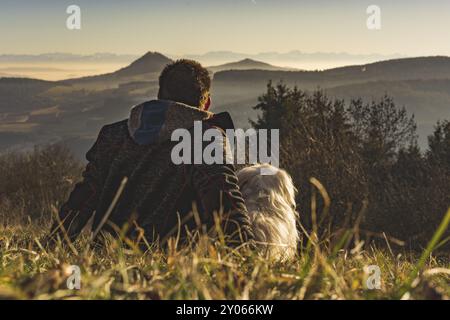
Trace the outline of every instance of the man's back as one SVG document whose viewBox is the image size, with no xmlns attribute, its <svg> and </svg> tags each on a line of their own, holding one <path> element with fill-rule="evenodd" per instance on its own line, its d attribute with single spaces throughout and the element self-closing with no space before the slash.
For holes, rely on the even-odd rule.
<svg viewBox="0 0 450 320">
<path fill-rule="evenodd" d="M 194 121 L 202 121 L 205 129 L 217 126 L 217 117 L 210 113 L 183 104 L 162 100 L 153 100 L 137 106 L 132 110 L 129 119 L 103 127 L 96 142 L 86 155 L 89 162 L 83 175 L 85 180 L 78 184 L 60 213 L 63 228 L 73 240 L 95 211 L 93 229 L 103 226 L 105 215 L 108 215 L 108 221 L 102 230 L 113 231 L 127 225 L 132 227 L 135 223 L 145 230 L 146 236 L 149 240 L 165 238 L 178 230 L 177 222 L 185 222 L 189 228 L 195 227 L 196 220 L 188 216 L 195 204 L 202 222 L 208 226 L 213 225 L 213 211 L 233 212 L 233 219 L 243 229 L 245 237 L 249 225 L 245 205 L 240 194 L 233 166 L 225 164 L 192 164 L 175 165 L 171 159 L 171 153 L 176 142 L 170 140 L 172 132 L 177 129 L 187 129 L 192 131 Z M 121 184 L 126 181 L 125 187 L 121 190 Z"/>
</svg>

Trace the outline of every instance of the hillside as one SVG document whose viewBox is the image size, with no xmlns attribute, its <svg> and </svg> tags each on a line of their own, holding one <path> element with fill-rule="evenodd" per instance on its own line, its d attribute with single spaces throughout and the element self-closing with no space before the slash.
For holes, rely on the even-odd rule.
<svg viewBox="0 0 450 320">
<path fill-rule="evenodd" d="M 249 83 L 258 84 L 267 82 L 269 80 L 277 81 L 282 80 L 287 83 L 310 87 L 318 86 L 319 85 L 325 87 L 333 85 L 339 85 L 360 82 L 383 80 L 437 79 L 446 79 L 450 78 L 450 57 L 436 56 L 438 57 L 424 57 L 399 59 L 383 61 L 369 64 L 352 66 L 330 69 L 322 71 L 280 71 L 258 70 L 236 70 L 219 72 L 215 74 L 215 82 Z"/>
<path fill-rule="evenodd" d="M 62 81 L 45 81 L 33 79 L 13 78 L 0 78 L 0 149 L 31 147 L 33 144 L 57 141 L 66 141 L 81 158 L 103 125 L 125 118 L 133 105 L 156 96 L 158 88 L 158 76 L 163 67 L 172 60 L 158 53 L 149 52 L 126 67 L 111 73 Z M 421 145 L 426 146 L 426 137 L 431 131 L 437 120 L 450 119 L 450 57 L 421 57 L 383 61 L 365 65 L 351 66 L 320 71 L 248 70 L 219 71 L 214 74 L 212 90 L 213 103 L 212 112 L 227 111 L 233 116 L 235 124 L 239 127 L 249 127 L 248 119 L 255 119 L 258 113 L 250 107 L 257 105 L 257 98 L 265 91 L 268 80 L 278 81 L 282 80 L 289 85 L 295 85 L 304 90 L 312 90 L 318 87 L 325 89 L 329 95 L 345 99 L 360 97 L 366 101 L 376 100 L 385 94 L 392 95 L 399 106 L 404 105 L 410 113 L 414 113 L 418 124 Z M 215 67 L 219 68 L 278 68 L 264 62 L 247 59 Z"/>
<path fill-rule="evenodd" d="M 65 80 L 60 82 L 67 84 L 74 85 L 85 85 L 89 84 L 93 85 L 97 84 L 105 88 L 117 86 L 117 85 L 128 82 L 137 81 L 151 80 L 155 79 L 166 65 L 172 61 L 171 59 L 157 52 L 147 52 L 146 54 L 133 62 L 129 65 L 114 72 L 95 76 L 85 77 Z"/>
<path fill-rule="evenodd" d="M 20 113 L 27 110 L 33 110 L 48 103 L 48 99 L 40 95 L 44 92 L 58 85 L 58 83 L 54 82 L 35 79 L 21 78 L 0 78 L 0 119 L 4 118 L 6 112 Z"/>
<path fill-rule="evenodd" d="M 386 94 L 391 95 L 399 106 L 405 106 L 410 114 L 414 114 L 418 124 L 419 142 L 422 147 L 426 146 L 427 135 L 431 133 L 436 121 L 450 118 L 450 57 L 420 57 L 383 61 L 365 65 L 351 66 L 320 71 L 279 71 L 257 70 L 238 70 L 217 72 L 214 77 L 213 91 L 217 100 L 222 102 L 217 111 L 229 110 L 239 124 L 247 123 L 247 119 L 256 117 L 256 113 L 249 107 L 256 105 L 258 96 L 263 92 L 268 81 L 276 82 L 281 81 L 291 86 L 295 85 L 304 90 L 324 89 L 332 96 L 348 100 L 352 98 L 359 97 L 368 102 L 378 99 Z"/>
</svg>

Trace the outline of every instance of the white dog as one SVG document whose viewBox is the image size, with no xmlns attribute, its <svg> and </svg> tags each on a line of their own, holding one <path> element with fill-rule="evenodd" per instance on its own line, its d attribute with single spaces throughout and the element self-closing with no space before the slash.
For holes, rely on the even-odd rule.
<svg viewBox="0 0 450 320">
<path fill-rule="evenodd" d="M 261 250 L 263 254 L 271 259 L 283 261 L 292 259 L 295 255 L 299 238 L 298 232 L 296 226 L 298 215 L 296 211 L 295 196 L 296 190 L 293 184 L 292 179 L 286 171 L 277 168 L 268 164 L 257 164 L 240 170 L 237 174 L 241 191 L 243 195 L 250 217 L 257 244 Z M 263 168 L 273 173 L 272 175 L 260 175 Z"/>
</svg>

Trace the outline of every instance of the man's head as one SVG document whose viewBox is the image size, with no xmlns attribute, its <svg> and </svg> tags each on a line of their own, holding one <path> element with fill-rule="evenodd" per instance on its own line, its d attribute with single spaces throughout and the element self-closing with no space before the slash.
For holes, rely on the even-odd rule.
<svg viewBox="0 0 450 320">
<path fill-rule="evenodd" d="M 159 88 L 158 99 L 170 100 L 186 104 L 197 107 L 201 109 L 208 109 L 210 100 L 209 93 L 211 83 L 211 79 L 208 71 L 197 62 L 192 60 L 182 59 L 174 62 L 166 66 L 159 77 Z"/>
</svg>

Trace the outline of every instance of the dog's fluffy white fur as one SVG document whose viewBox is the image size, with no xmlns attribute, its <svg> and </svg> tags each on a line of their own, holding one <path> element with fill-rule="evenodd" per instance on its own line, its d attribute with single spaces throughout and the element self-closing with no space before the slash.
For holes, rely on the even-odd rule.
<svg viewBox="0 0 450 320">
<path fill-rule="evenodd" d="M 284 261 L 292 259 L 295 255 L 299 238 L 298 232 L 296 226 L 298 215 L 296 211 L 295 195 L 296 191 L 291 178 L 287 172 L 268 164 L 257 164 L 240 170 L 237 174 L 241 191 L 243 195 L 249 214 L 258 247 L 262 253 L 269 258 L 275 260 Z M 268 172 L 270 169 L 271 175 L 261 175 L 261 168 Z"/>
</svg>

